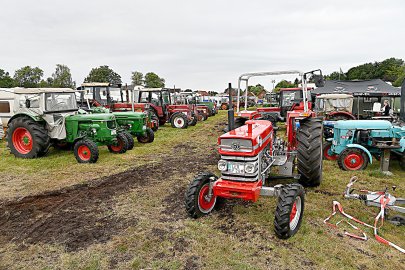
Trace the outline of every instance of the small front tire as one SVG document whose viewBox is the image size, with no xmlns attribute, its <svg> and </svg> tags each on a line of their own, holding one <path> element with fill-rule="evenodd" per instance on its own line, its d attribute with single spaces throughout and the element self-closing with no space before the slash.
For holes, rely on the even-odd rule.
<svg viewBox="0 0 405 270">
<path fill-rule="evenodd" d="M 135 144 L 134 138 L 133 138 L 131 134 L 127 132 L 123 132 L 124 136 L 127 138 L 128 144 L 128 149 L 126 150 L 132 150 L 134 148 Z"/>
<path fill-rule="evenodd" d="M 366 168 L 369 162 L 367 154 L 362 150 L 357 148 L 347 148 L 341 152 L 338 158 L 338 165 L 340 169 L 347 171 L 354 171 L 367 169 Z"/>
<path fill-rule="evenodd" d="M 154 133 L 152 129 L 148 127 L 147 127 L 145 135 L 142 136 L 138 136 L 137 138 L 138 142 L 143 143 L 150 143 L 154 141 Z"/>
<path fill-rule="evenodd" d="M 171 118 L 171 126 L 174 128 L 179 128 L 184 129 L 188 127 L 188 120 L 186 116 L 182 113 L 175 113 Z"/>
<path fill-rule="evenodd" d="M 280 195 L 278 198 L 278 201 L 275 213 L 274 228 L 276 234 L 278 238 L 282 239 L 286 239 L 291 237 L 296 234 L 299 229 L 301 225 L 304 211 L 304 206 L 305 194 L 303 186 L 299 184 L 295 183 L 296 184 L 289 184 L 282 187 Z"/>
<path fill-rule="evenodd" d="M 115 145 L 109 145 L 107 146 L 109 151 L 112 153 L 116 154 L 120 154 L 125 153 L 128 149 L 128 141 L 126 137 L 123 133 L 118 133 L 117 138 L 117 144 Z"/>
<path fill-rule="evenodd" d="M 99 153 L 98 148 L 96 143 L 88 139 L 82 139 L 78 141 L 77 141 L 74 146 L 74 153 L 76 160 L 80 163 L 96 163 L 98 159 L 99 155 Z"/>
</svg>

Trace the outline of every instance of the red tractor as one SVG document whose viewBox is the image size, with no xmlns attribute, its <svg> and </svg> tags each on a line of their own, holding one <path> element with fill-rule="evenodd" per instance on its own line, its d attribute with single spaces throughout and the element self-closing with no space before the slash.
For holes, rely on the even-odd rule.
<svg viewBox="0 0 405 270">
<path fill-rule="evenodd" d="M 159 125 L 162 126 L 167 122 L 171 123 L 172 127 L 179 128 L 186 128 L 190 125 L 191 126 L 196 125 L 198 120 L 196 115 L 193 109 L 186 104 L 181 104 L 177 105 L 172 103 L 171 96 L 169 89 L 161 88 L 140 88 L 137 92 L 137 100 L 135 99 L 137 103 L 134 104 L 135 108 L 144 108 L 145 105 L 152 109 L 153 114 L 156 115 L 159 120 Z"/>
<path fill-rule="evenodd" d="M 209 214 L 216 206 L 221 206 L 226 199 L 240 199 L 254 202 L 258 200 L 259 196 L 277 196 L 278 200 L 274 222 L 276 235 L 280 238 L 285 239 L 294 235 L 298 230 L 302 221 L 304 206 L 304 186 L 316 186 L 320 185 L 322 178 L 322 120 L 314 117 L 315 113 L 309 110 L 308 101 L 304 97 L 303 104 L 304 110 L 287 112 L 287 141 L 275 136 L 275 130 L 271 121 L 260 119 L 260 113 L 256 111 L 240 111 L 237 106 L 237 113 L 249 119 L 246 124 L 234 130 L 233 108 L 228 114 L 230 131 L 218 138 L 219 152 L 221 158 L 218 162 L 218 169 L 221 173 L 220 178 L 212 173 L 200 173 L 191 182 L 185 194 L 185 207 L 191 217 L 196 218 Z M 313 72 L 288 71 L 283 72 L 249 73 L 241 76 L 238 83 L 245 78 L 268 75 L 300 74 L 303 84 L 303 97 L 307 96 L 307 89 L 306 85 L 308 75 L 317 78 L 320 86 L 323 81 Z M 283 185 L 270 185 L 272 179 L 290 177 L 298 179 L 298 183 Z M 296 167 L 298 174 L 293 171 Z"/>
<path fill-rule="evenodd" d="M 198 121 L 203 121 L 207 120 L 210 115 L 209 114 L 210 111 L 208 106 L 202 104 L 198 104 L 196 94 L 191 92 L 181 92 L 174 95 L 173 94 L 174 103 L 177 104 L 186 104 L 190 106 L 190 107 L 194 112 L 194 114 L 198 116 Z"/>
</svg>

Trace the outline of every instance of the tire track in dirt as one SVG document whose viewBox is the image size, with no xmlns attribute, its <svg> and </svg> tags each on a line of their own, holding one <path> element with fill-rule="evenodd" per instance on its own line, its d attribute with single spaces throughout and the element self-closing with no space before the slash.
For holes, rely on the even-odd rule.
<svg viewBox="0 0 405 270">
<path fill-rule="evenodd" d="M 115 197 L 130 191 L 134 186 L 157 185 L 162 178 L 170 182 L 170 172 L 174 171 L 185 174 L 194 171 L 204 170 L 209 165 L 216 164 L 217 159 L 215 151 L 206 151 L 202 153 L 190 144 L 178 144 L 173 149 L 173 153 L 169 153 L 162 156 L 160 161 L 139 166 L 127 171 L 69 187 L 32 196 L 25 197 L 19 200 L 6 202 L 0 205 L 0 244 L 11 241 L 18 244 L 22 249 L 27 244 L 43 243 L 64 245 L 67 251 L 73 251 L 84 248 L 95 243 L 107 242 L 112 236 L 117 234 L 131 226 L 136 226 L 138 218 L 122 218 L 114 214 Z M 168 213 L 182 208 L 183 200 L 183 193 L 180 192 L 168 202 Z"/>
</svg>

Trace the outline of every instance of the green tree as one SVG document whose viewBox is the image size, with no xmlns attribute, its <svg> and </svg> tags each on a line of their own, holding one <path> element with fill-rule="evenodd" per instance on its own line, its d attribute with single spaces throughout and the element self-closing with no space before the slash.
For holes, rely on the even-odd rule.
<svg viewBox="0 0 405 270">
<path fill-rule="evenodd" d="M 131 77 L 132 83 L 134 86 L 139 85 L 143 85 L 143 73 L 137 71 L 133 71 L 135 72 L 132 72 L 132 76 Z"/>
<path fill-rule="evenodd" d="M 145 76 L 145 87 L 150 88 L 160 88 L 165 86 L 165 79 L 161 78 L 156 74 L 152 72 L 147 72 Z"/>
<path fill-rule="evenodd" d="M 39 82 L 38 87 L 45 88 L 55 87 L 54 86 L 53 84 L 54 82 L 52 77 L 49 77 L 45 80 L 43 79 Z"/>
<path fill-rule="evenodd" d="M 72 79 L 71 73 L 69 67 L 65 66 L 67 65 L 58 64 L 57 63 L 55 72 L 52 74 L 52 78 L 48 78 L 47 81 L 49 84 L 50 82 L 53 87 L 70 88 L 75 88 L 75 83 Z"/>
<path fill-rule="evenodd" d="M 85 79 L 85 82 L 106 82 L 110 83 L 114 85 L 117 85 L 122 83 L 121 78 L 121 76 L 106 65 L 97 68 L 93 68 Z"/>
<path fill-rule="evenodd" d="M 0 87 L 3 88 L 10 88 L 14 86 L 14 82 L 13 78 L 9 75 L 10 74 L 2 69 L 0 69 Z"/>
<path fill-rule="evenodd" d="M 39 84 L 43 75 L 43 70 L 38 67 L 33 68 L 29 66 L 25 66 L 15 71 L 14 78 L 15 84 L 16 86 L 25 87 L 38 87 Z"/>
<path fill-rule="evenodd" d="M 393 82 L 393 86 L 398 87 L 400 87 L 405 78 L 405 66 L 403 66 L 400 68 L 400 72 L 397 79 Z"/>
<path fill-rule="evenodd" d="M 335 71 L 330 74 L 325 76 L 325 80 L 346 80 L 346 74 L 344 73 L 342 73 L 338 71 Z"/>
<path fill-rule="evenodd" d="M 264 90 L 265 90 L 264 86 L 260 85 L 262 84 L 258 84 L 255 86 L 248 86 L 248 91 L 251 92 L 257 96 L 258 95 Z"/>
</svg>

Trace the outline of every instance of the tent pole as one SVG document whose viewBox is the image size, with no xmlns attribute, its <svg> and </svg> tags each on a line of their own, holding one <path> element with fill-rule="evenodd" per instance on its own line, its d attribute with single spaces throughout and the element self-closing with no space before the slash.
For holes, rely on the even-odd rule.
<svg viewBox="0 0 405 270">
<path fill-rule="evenodd" d="M 359 106 L 359 98 L 361 97 L 357 96 L 357 119 L 359 120 L 360 119 Z"/>
</svg>

